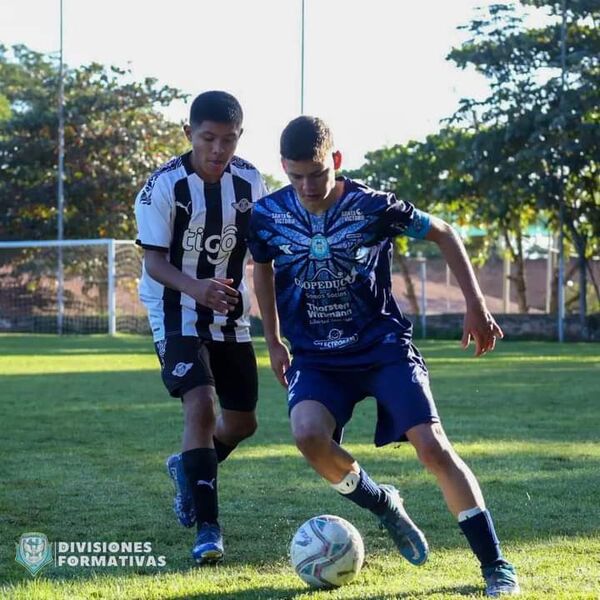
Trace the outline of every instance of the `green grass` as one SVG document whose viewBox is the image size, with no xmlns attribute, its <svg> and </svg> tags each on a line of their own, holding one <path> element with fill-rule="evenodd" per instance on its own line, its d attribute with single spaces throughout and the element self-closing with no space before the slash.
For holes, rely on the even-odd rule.
<svg viewBox="0 0 600 600">
<path fill-rule="evenodd" d="M 482 598 L 482 584 L 476 563 L 431 477 L 422 470 L 407 444 L 376 450 L 372 445 L 374 410 L 372 400 L 361 403 L 347 431 L 346 445 L 376 480 L 399 485 L 409 510 L 427 534 L 432 552 L 429 563 L 417 569 L 400 560 L 389 539 L 376 528 L 374 519 L 330 490 L 308 467 L 290 442 L 284 394 L 271 375 L 263 342 L 257 342 L 261 373 L 259 432 L 233 454 L 220 471 L 220 498 L 227 553 L 226 562 L 217 568 L 196 569 L 187 558 L 194 534 L 176 525 L 170 508 L 172 491 L 164 469 L 164 458 L 180 445 L 181 409 L 163 390 L 150 340 L 132 336 L 108 337 L 0 336 L 0 588 L 1 598 L 212 599 L 301 599 Z M 480 479 L 507 556 L 517 565 L 525 598 L 600 598 L 600 433 L 600 351 L 598 345 L 503 342 L 493 355 L 477 360 L 459 350 L 457 342 L 433 341 L 420 344 L 432 373 L 432 387 L 449 436 Z M 287 545 L 299 523 L 319 513 L 335 513 L 352 521 L 364 535 L 367 561 L 357 581 L 336 591 L 311 592 L 293 573 L 287 562 Z M 15 544 L 22 533 L 41 530 L 52 541 L 151 541 L 154 554 L 166 556 L 166 568 L 120 568 L 89 570 L 48 566 L 34 579 L 15 560 Z"/>
</svg>

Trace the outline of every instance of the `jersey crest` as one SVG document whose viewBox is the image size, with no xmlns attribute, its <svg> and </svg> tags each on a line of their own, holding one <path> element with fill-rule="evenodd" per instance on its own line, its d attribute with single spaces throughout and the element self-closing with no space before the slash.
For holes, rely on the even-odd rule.
<svg viewBox="0 0 600 600">
<path fill-rule="evenodd" d="M 245 213 L 251 210 L 253 202 L 250 200 L 246 198 L 242 198 L 241 200 L 234 202 L 231 204 L 238 212 Z"/>
</svg>

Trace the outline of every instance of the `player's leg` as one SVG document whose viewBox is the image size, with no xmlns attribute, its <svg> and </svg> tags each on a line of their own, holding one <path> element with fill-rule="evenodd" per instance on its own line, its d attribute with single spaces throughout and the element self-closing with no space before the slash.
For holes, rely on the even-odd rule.
<svg viewBox="0 0 600 600">
<path fill-rule="evenodd" d="M 217 418 L 214 438 L 213 441 L 219 463 L 223 462 L 242 441 L 252 436 L 256 430 L 257 426 L 256 414 L 254 410 L 250 411 L 239 411 L 222 408 Z"/>
<path fill-rule="evenodd" d="M 172 396 L 181 398 L 184 418 L 182 453 L 169 458 L 167 465 L 176 488 L 175 509 L 180 522 L 188 527 L 197 521 L 198 535 L 192 553 L 197 562 L 214 562 L 222 557 L 222 541 L 218 527 L 217 460 L 212 440 L 216 423 L 214 380 L 209 366 L 208 353 L 202 341 L 193 336 L 174 336 L 157 343 L 157 352 L 161 361 L 163 381 Z"/>
<path fill-rule="evenodd" d="M 213 443 L 213 437 L 216 424 L 215 391 L 213 386 L 203 385 L 194 388 L 183 394 L 184 428 L 181 458 L 184 472 L 191 495 L 195 511 L 197 527 L 197 535 L 192 551 L 193 559 L 200 564 L 209 564 L 221 560 L 224 554 L 222 537 L 218 519 L 218 459 Z"/>
<path fill-rule="evenodd" d="M 379 516 L 383 513 L 387 505 L 385 492 L 379 487 L 359 465 L 352 455 L 334 441 L 333 436 L 336 426 L 336 419 L 327 407 L 319 401 L 311 400 L 303 400 L 294 404 L 290 416 L 292 431 L 297 447 L 315 471 L 330 483 L 335 490 L 360 506 L 369 510 Z"/>
<path fill-rule="evenodd" d="M 470 470 L 457 456 L 443 432 L 429 385 L 428 373 L 422 358 L 415 352 L 406 357 L 400 357 L 396 362 L 382 366 L 373 373 L 371 380 L 371 390 L 378 402 L 378 419 L 375 442 L 379 446 L 395 441 L 408 440 L 415 446 L 420 460 L 438 479 L 450 510 L 456 515 L 463 510 L 477 506 L 483 506 L 483 500 L 478 484 Z"/>
<path fill-rule="evenodd" d="M 210 357 L 210 365 L 215 380 L 216 390 L 221 408 L 220 413 L 217 417 L 213 442 L 219 463 L 225 460 L 241 441 L 253 435 L 257 427 L 255 407 L 257 403 L 258 393 L 258 381 L 256 357 L 251 342 L 240 343 L 218 342 L 212 342 L 208 345 Z"/>
<path fill-rule="evenodd" d="M 520 592 L 514 567 L 504 559 L 491 515 L 485 506 L 485 502 L 478 482 L 471 470 L 455 451 L 447 437 L 440 423 L 430 423 L 415 426 L 407 432 L 407 437 L 414 447 L 421 462 L 436 478 L 449 509 L 458 520 L 459 525 L 479 561 L 487 586 L 487 595 L 514 594 Z"/>
<path fill-rule="evenodd" d="M 477 508 L 485 510 L 485 503 L 478 482 L 470 469 L 458 455 L 452 446 L 439 422 L 417 425 L 406 432 L 407 438 L 415 448 L 420 462 L 436 477 L 449 509 L 455 517 L 459 517 L 461 512 Z"/>
<path fill-rule="evenodd" d="M 435 475 L 451 512 L 458 518 L 460 526 L 481 563 L 484 575 L 488 584 L 488 593 L 515 593 L 518 589 L 513 567 L 503 560 L 491 517 L 485 509 L 485 504 L 478 482 L 469 468 L 454 450 L 442 428 L 430 389 L 427 369 L 416 348 L 407 358 L 382 367 L 373 378 L 373 392 L 377 399 L 379 416 L 376 437 L 377 446 L 407 438 L 416 449 L 419 459 L 429 471 Z"/>
<path fill-rule="evenodd" d="M 333 434 L 336 428 L 336 422 L 334 417 L 325 405 L 315 400 L 304 400 L 295 404 L 290 415 L 292 433 L 298 448 L 303 455 L 316 472 L 331 483 L 337 483 L 343 480 L 348 473 L 359 473 L 358 464 L 350 454 L 333 440 Z"/>
<path fill-rule="evenodd" d="M 198 373 L 198 367 L 194 365 L 197 360 L 197 341 L 196 337 L 173 335 L 155 343 L 155 347 L 161 366 L 161 373 L 164 384 L 172 397 L 182 400 L 182 394 L 202 384 L 211 383 Z M 174 485 L 175 495 L 173 502 L 173 508 L 179 522 L 186 527 L 192 527 L 196 522 L 196 517 L 191 490 L 184 471 L 181 453 L 179 452 L 168 457 L 166 464 L 168 473 Z"/>
<path fill-rule="evenodd" d="M 394 523 L 394 533 L 390 532 L 402 555 L 413 564 L 421 564 L 426 560 L 427 550 L 424 538 L 405 512 L 395 489 L 390 486 L 380 486 L 370 478 L 368 474 L 348 452 L 337 443 L 340 432 L 351 416 L 353 407 L 364 395 L 361 389 L 360 378 L 348 373 L 339 374 L 314 370 L 292 369 L 288 376 L 290 383 L 288 391 L 291 426 L 296 445 L 317 473 L 327 480 L 336 491 L 359 506 L 368 509 L 380 519 L 384 525 L 389 521 Z"/>
</svg>

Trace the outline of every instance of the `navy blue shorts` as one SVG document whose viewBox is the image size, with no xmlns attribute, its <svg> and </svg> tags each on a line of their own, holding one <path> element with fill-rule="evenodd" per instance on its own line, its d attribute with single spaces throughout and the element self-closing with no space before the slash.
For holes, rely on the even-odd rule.
<svg viewBox="0 0 600 600">
<path fill-rule="evenodd" d="M 429 376 L 425 363 L 415 348 L 408 356 L 400 356 L 397 360 L 362 370 L 326 370 L 313 367 L 295 366 L 294 361 L 286 374 L 288 385 L 288 412 L 302 400 L 315 400 L 324 405 L 335 418 L 338 435 L 351 418 L 355 405 L 366 397 L 373 396 L 377 403 L 377 420 L 374 438 L 375 445 L 379 447 L 392 442 L 406 441 L 406 431 L 419 424 L 439 422 L 439 418 L 429 384 Z"/>
</svg>

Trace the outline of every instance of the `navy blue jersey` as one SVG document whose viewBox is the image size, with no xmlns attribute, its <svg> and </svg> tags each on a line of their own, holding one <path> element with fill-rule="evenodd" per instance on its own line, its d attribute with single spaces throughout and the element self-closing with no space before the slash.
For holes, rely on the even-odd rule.
<svg viewBox="0 0 600 600">
<path fill-rule="evenodd" d="M 274 262 L 277 307 L 284 336 L 289 340 L 295 361 L 322 366 L 359 366 L 372 352 L 378 341 L 388 341 L 409 348 L 413 326 L 404 316 L 392 295 L 391 280 L 392 238 L 400 234 L 423 238 L 429 229 L 430 222 L 428 215 L 417 210 L 412 204 L 397 199 L 393 194 L 377 192 L 355 181 L 344 179 L 344 191 L 340 199 L 321 215 L 311 214 L 302 205 L 291 185 L 258 200 L 252 213 L 249 240 L 249 248 L 256 262 Z"/>
</svg>

